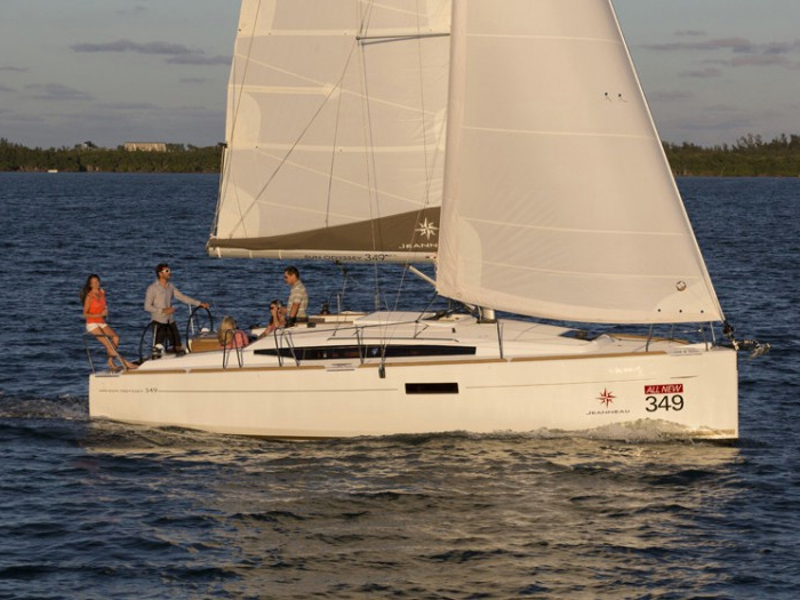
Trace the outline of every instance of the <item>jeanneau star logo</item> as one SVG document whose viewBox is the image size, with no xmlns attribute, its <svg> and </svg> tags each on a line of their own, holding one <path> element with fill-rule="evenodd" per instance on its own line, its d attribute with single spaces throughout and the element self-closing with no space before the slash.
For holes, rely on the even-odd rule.
<svg viewBox="0 0 800 600">
<path fill-rule="evenodd" d="M 434 222 L 429 222 L 426 217 L 423 222 L 418 224 L 418 226 L 414 231 L 427 239 L 425 240 L 430 240 L 431 237 L 435 235 L 438 229 L 434 224 Z"/>
<path fill-rule="evenodd" d="M 605 388 L 597 399 L 601 401 L 607 407 L 612 403 L 615 398 L 615 396 Z"/>
</svg>

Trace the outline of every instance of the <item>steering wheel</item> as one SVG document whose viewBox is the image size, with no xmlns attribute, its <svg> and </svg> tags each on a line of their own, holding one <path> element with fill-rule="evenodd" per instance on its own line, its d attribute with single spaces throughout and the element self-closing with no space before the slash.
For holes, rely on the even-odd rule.
<svg viewBox="0 0 800 600">
<path fill-rule="evenodd" d="M 214 319 L 209 309 L 201 306 L 195 306 L 191 312 L 188 319 L 186 329 L 186 343 L 188 348 L 189 340 L 205 330 L 209 332 L 214 330 Z"/>
</svg>

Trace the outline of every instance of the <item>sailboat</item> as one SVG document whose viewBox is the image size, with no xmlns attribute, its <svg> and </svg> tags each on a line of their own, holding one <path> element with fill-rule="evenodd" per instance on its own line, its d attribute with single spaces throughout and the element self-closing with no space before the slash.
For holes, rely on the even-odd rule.
<svg viewBox="0 0 800 600">
<path fill-rule="evenodd" d="M 568 433 L 649 430 L 693 438 L 734 439 L 738 436 L 737 351 L 715 339 L 724 316 L 668 164 L 610 0 L 324 0 L 243 0 L 228 91 L 227 136 L 214 229 L 206 247 L 210 256 L 402 264 L 434 263 L 436 292 L 464 310 L 313 314 L 308 324 L 279 329 L 236 352 L 218 348 L 146 361 L 135 371 L 90 376 L 90 416 L 157 426 L 178 426 L 222 433 L 293 438 L 315 438 L 459 431 L 482 433 L 547 431 Z M 676 325 L 699 333 L 694 340 L 654 334 L 658 327 Z M 590 338 L 564 323 L 610 328 Z M 619 326 L 639 327 L 641 334 L 619 333 Z"/>
</svg>

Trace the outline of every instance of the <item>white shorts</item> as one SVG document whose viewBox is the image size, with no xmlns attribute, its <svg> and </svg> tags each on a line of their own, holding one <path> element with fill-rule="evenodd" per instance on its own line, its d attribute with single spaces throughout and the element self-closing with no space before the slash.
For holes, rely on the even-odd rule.
<svg viewBox="0 0 800 600">
<path fill-rule="evenodd" d="M 101 329 L 107 326 L 107 324 L 105 323 L 86 323 L 86 331 L 90 333 L 91 333 L 96 330 Z"/>
</svg>

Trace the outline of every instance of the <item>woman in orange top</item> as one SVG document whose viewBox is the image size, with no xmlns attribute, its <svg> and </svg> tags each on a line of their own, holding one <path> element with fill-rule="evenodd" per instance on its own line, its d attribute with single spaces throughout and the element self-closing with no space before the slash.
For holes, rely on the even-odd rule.
<svg viewBox="0 0 800 600">
<path fill-rule="evenodd" d="M 113 372 L 123 368 L 115 366 L 114 357 L 118 359 L 126 369 L 135 369 L 136 365 L 128 361 L 118 353 L 119 337 L 105 320 L 108 314 L 104 290 L 100 286 L 100 279 L 98 275 L 90 274 L 81 292 L 81 299 L 83 306 L 83 315 L 86 320 L 86 331 L 94 335 L 105 346 L 108 353 L 108 366 Z"/>
</svg>

